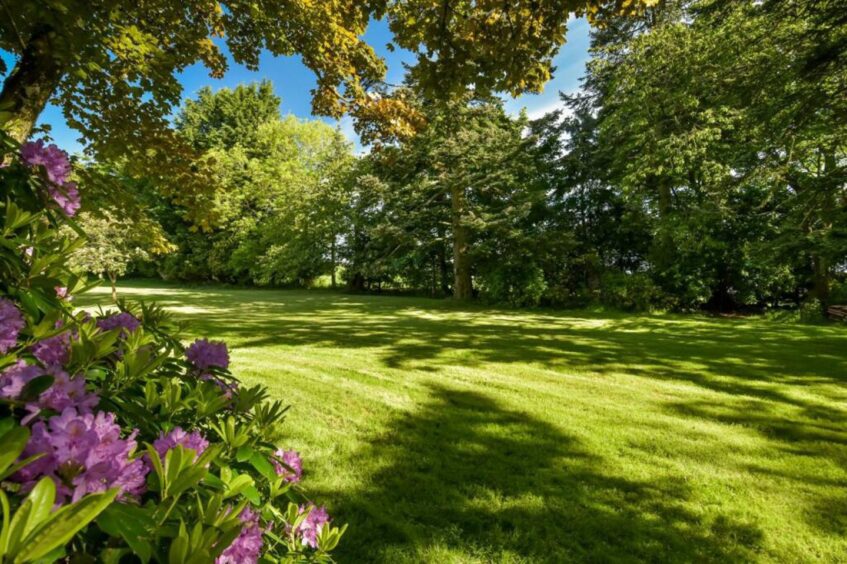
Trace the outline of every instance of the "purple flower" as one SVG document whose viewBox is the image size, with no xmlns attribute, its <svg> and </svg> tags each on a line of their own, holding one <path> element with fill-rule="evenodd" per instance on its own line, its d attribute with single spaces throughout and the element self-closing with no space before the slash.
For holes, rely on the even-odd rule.
<svg viewBox="0 0 847 564">
<path fill-rule="evenodd" d="M 44 140 L 25 143 L 21 149 L 21 159 L 30 166 L 44 166 L 51 185 L 47 187 L 49 195 L 54 201 L 62 212 L 71 218 L 80 207 L 80 196 L 76 183 L 68 181 L 72 168 L 66 152 L 60 149 L 54 144 L 45 147 Z"/>
<path fill-rule="evenodd" d="M 20 311 L 12 301 L 6 298 L 0 298 L 0 354 L 4 354 L 17 343 L 18 335 L 25 325 L 23 317 Z"/>
<path fill-rule="evenodd" d="M 56 286 L 54 289 L 58 298 L 63 300 L 66 299 L 70 300 L 72 298 L 69 293 L 69 291 L 67 287 L 60 286 Z"/>
<path fill-rule="evenodd" d="M 211 374 L 201 374 L 199 377 L 200 380 L 210 382 L 214 384 L 224 392 L 224 396 L 228 399 L 232 399 L 233 395 L 237 391 L 238 387 L 237 382 L 227 382 Z"/>
<path fill-rule="evenodd" d="M 317 539 L 324 526 L 330 522 L 330 518 L 325 508 L 321 506 L 317 506 L 310 504 L 307 506 L 300 505 L 299 510 L 300 515 L 309 510 L 309 513 L 305 520 L 295 529 L 294 534 L 296 538 L 299 538 L 303 546 L 308 546 L 312 548 L 317 548 Z"/>
<path fill-rule="evenodd" d="M 238 537 L 221 554 L 215 561 L 216 564 L 252 564 L 258 561 L 263 545 L 263 531 L 259 524 L 259 519 L 257 514 L 248 507 L 244 507 L 239 517 L 244 525 Z"/>
<path fill-rule="evenodd" d="M 15 400 L 19 398 L 26 384 L 33 379 L 45 373 L 44 369 L 36 365 L 29 365 L 23 360 L 19 360 L 0 374 L 0 398 Z"/>
<path fill-rule="evenodd" d="M 99 492 L 114 487 L 120 488 L 119 498 L 141 495 L 145 488 L 146 467 L 141 460 L 131 458 L 136 448 L 135 431 L 125 439 L 120 439 L 121 429 L 115 422 L 114 414 L 102 412 L 79 414 L 76 409 L 68 407 L 60 415 L 50 418 L 48 422 L 38 421 L 33 425 L 31 437 L 21 457 L 25 458 L 40 453 L 45 453 L 42 458 L 26 466 L 13 476 L 14 480 L 22 483 L 25 491 L 29 489 L 43 476 L 50 476 L 57 485 L 57 499 L 61 504 L 69 499 L 76 501 L 89 493 Z"/>
<path fill-rule="evenodd" d="M 54 380 L 50 387 L 41 393 L 36 400 L 26 404 L 26 408 L 29 413 L 23 421 L 25 425 L 45 409 L 60 412 L 69 407 L 77 408 L 81 413 L 88 413 L 96 406 L 99 400 L 98 396 L 86 391 L 85 380 L 82 376 L 72 378 L 57 365 L 50 366 L 46 369 L 36 365 L 28 365 L 24 360 L 20 360 L 0 374 L 0 398 L 15 400 L 19 399 L 27 383 L 39 376 L 47 374 L 53 376 Z"/>
<path fill-rule="evenodd" d="M 129 333 L 133 332 L 140 327 L 141 323 L 138 319 L 128 312 L 123 312 L 103 318 L 97 321 L 97 326 L 103 331 L 108 331 L 121 328 L 121 337 L 126 337 Z"/>
<path fill-rule="evenodd" d="M 59 365 L 63 365 L 67 363 L 69 359 L 70 347 L 70 332 L 67 331 L 54 336 L 40 341 L 33 345 L 30 349 L 34 356 L 42 363 L 47 366 Z"/>
<path fill-rule="evenodd" d="M 85 379 L 81 376 L 71 377 L 58 366 L 50 366 L 46 372 L 54 377 L 54 383 L 40 395 L 37 401 L 27 404 L 27 410 L 33 414 L 24 420 L 26 422 L 45 408 L 59 413 L 70 407 L 76 408 L 81 413 L 90 413 L 99 401 L 97 394 L 86 392 Z"/>
<path fill-rule="evenodd" d="M 285 481 L 291 483 L 295 483 L 300 481 L 302 476 L 302 461 L 299 455 L 296 451 L 292 450 L 285 451 L 281 449 L 274 452 L 275 458 L 272 458 L 272 462 L 275 468 L 277 475 L 283 476 Z M 279 460 L 283 461 L 280 464 Z"/>
<path fill-rule="evenodd" d="M 229 365 L 229 357 L 226 344 L 222 342 L 211 342 L 206 339 L 198 339 L 186 349 L 186 357 L 195 367 L 201 370 L 214 366 L 226 369 Z"/>
<path fill-rule="evenodd" d="M 43 166 L 46 170 L 48 178 L 52 183 L 60 185 L 64 184 L 67 180 L 71 172 L 71 165 L 66 152 L 60 149 L 53 143 L 46 147 L 43 140 L 39 140 L 34 142 L 28 142 L 23 144 L 20 152 L 22 160 L 30 166 Z"/>
<path fill-rule="evenodd" d="M 158 439 L 154 441 L 153 446 L 163 461 L 168 451 L 178 445 L 191 449 L 195 451 L 195 460 L 205 451 L 209 443 L 197 430 L 187 434 L 181 427 L 176 427 L 167 434 L 161 433 Z"/>
<path fill-rule="evenodd" d="M 81 200 L 76 182 L 67 182 L 60 186 L 48 186 L 48 192 L 50 196 L 58 206 L 61 211 L 69 217 L 73 217 L 81 206 Z"/>
</svg>

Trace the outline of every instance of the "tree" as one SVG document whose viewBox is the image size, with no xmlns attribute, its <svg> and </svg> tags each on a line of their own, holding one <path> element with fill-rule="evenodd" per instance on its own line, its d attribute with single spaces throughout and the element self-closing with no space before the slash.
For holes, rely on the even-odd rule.
<svg viewBox="0 0 847 564">
<path fill-rule="evenodd" d="M 278 120 L 281 100 L 275 93 L 271 81 L 265 80 L 260 83 L 238 86 L 234 89 L 223 88 L 214 93 L 208 86 L 199 90 L 196 100 L 189 99 L 185 101 L 177 117 L 176 127 L 180 134 L 197 150 L 204 151 L 214 148 L 223 149 L 230 149 L 238 145 L 248 151 L 250 156 L 256 156 L 259 128 L 266 123 Z"/>
<path fill-rule="evenodd" d="M 136 261 L 147 261 L 154 255 L 170 252 L 174 248 L 161 234 L 155 225 L 148 222 L 129 223 L 118 218 L 114 212 L 102 210 L 96 215 L 90 212 L 82 212 L 78 219 L 80 227 L 86 232 L 85 243 L 71 255 L 68 266 L 73 270 L 92 273 L 109 278 L 113 302 L 117 300 L 116 280 L 126 274 L 128 266 Z"/>
<path fill-rule="evenodd" d="M 70 124 L 79 130 L 92 149 L 103 158 L 130 155 L 140 159 L 155 145 L 154 161 L 170 158 L 175 139 L 167 126 L 167 118 L 180 99 L 179 71 L 200 60 L 214 77 L 223 75 L 228 64 L 220 45 L 224 42 L 235 61 L 255 70 L 262 49 L 277 55 L 298 54 L 319 79 L 313 93 L 314 112 L 337 117 L 348 111 L 361 120 L 385 118 L 382 133 L 408 135 L 412 121 L 401 100 L 368 94 L 369 86 L 379 82 L 385 74 L 385 64 L 361 38 L 371 18 L 387 18 L 397 46 L 411 51 L 419 58 L 412 72 L 420 87 L 446 94 L 472 84 L 478 90 L 506 90 L 513 93 L 539 90 L 550 76 L 552 59 L 564 39 L 570 13 L 636 12 L 656 0 L 557 0 L 498 2 L 463 1 L 442 4 L 421 0 L 406 2 L 390 0 L 328 0 L 323 2 L 239 1 L 189 0 L 177 3 L 167 0 L 52 0 L 48 2 L 6 0 L 0 26 L 0 47 L 18 58 L 0 93 L 0 107 L 5 113 L 3 129 L 20 142 L 27 138 L 48 99 L 60 104 Z"/>
<path fill-rule="evenodd" d="M 608 155 L 608 171 L 630 201 L 642 203 L 649 212 L 654 236 L 648 259 L 653 278 L 683 305 L 711 304 L 723 308 L 761 302 L 764 295 L 784 287 L 786 264 L 800 279 L 807 278 L 810 292 L 824 303 L 833 267 L 846 254 L 843 239 L 845 188 L 844 102 L 847 80 L 844 32 L 832 2 L 799 2 L 725 3 L 704 0 L 693 2 L 668 2 L 649 12 L 640 25 L 611 18 L 607 28 L 595 34 L 595 54 L 587 83 L 599 121 L 599 151 Z M 807 267 L 796 265 L 796 256 L 807 256 Z"/>
<path fill-rule="evenodd" d="M 471 299 L 474 295 L 473 276 L 493 275 L 498 270 L 502 274 L 508 252 L 519 252 L 522 220 L 528 215 L 532 199 L 537 194 L 531 183 L 526 143 L 522 136 L 525 120 L 509 118 L 498 101 L 466 99 L 455 103 L 427 105 L 427 128 L 399 147 L 381 150 L 373 155 L 371 170 L 390 188 L 381 195 L 380 223 L 372 227 L 371 245 L 382 245 L 384 260 L 392 258 L 407 279 L 420 278 L 423 270 L 429 268 L 434 281 L 444 261 L 444 245 L 449 245 L 453 272 L 451 284 L 453 297 L 459 300 Z"/>
<path fill-rule="evenodd" d="M 197 99 L 187 101 L 176 120 L 179 132 L 207 157 L 218 180 L 218 188 L 211 199 L 203 204 L 217 217 L 217 225 L 202 236 L 192 232 L 192 223 L 183 218 L 183 211 L 165 203 L 158 208 L 161 220 L 181 251 L 164 258 L 164 268 L 169 275 L 181 278 L 211 278 L 233 282 L 288 285 L 307 285 L 318 276 L 328 273 L 334 279 L 339 234 L 343 231 L 346 203 L 344 175 L 353 158 L 349 144 L 339 132 L 323 122 L 297 119 L 293 116 L 279 117 L 279 100 L 269 82 L 216 91 L 202 90 Z"/>
</svg>

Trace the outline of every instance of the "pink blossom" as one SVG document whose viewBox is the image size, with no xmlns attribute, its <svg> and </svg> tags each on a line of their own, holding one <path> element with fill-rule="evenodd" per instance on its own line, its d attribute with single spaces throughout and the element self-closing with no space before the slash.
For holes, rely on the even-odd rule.
<svg viewBox="0 0 847 564">
<path fill-rule="evenodd" d="M 30 166 L 43 166 L 50 182 L 48 193 L 63 213 L 70 217 L 74 216 L 80 206 L 80 196 L 76 183 L 68 181 L 72 168 L 67 153 L 53 144 L 45 146 L 43 139 L 38 141 L 25 143 L 21 149 L 21 159 Z"/>
<path fill-rule="evenodd" d="M 44 369 L 36 365 L 29 365 L 23 360 L 19 360 L 14 364 L 0 373 L 0 398 L 15 400 L 19 398 L 24 388 L 28 382 L 45 373 Z"/>
<path fill-rule="evenodd" d="M 73 217 L 81 206 L 81 200 L 76 182 L 67 182 L 60 186 L 48 185 L 48 192 L 50 196 L 58 206 L 61 211 L 69 217 Z"/>
<path fill-rule="evenodd" d="M 58 365 L 63 365 L 68 362 L 70 353 L 70 332 L 67 331 L 54 336 L 40 341 L 33 345 L 30 349 L 34 356 L 42 363 L 47 366 Z"/>
<path fill-rule="evenodd" d="M 324 507 L 310 504 L 306 506 L 300 505 L 299 510 L 300 515 L 309 510 L 308 516 L 294 531 L 295 538 L 299 538 L 303 546 L 308 546 L 312 548 L 317 548 L 317 539 L 324 526 L 330 522 L 330 518 L 328 513 Z"/>
<path fill-rule="evenodd" d="M 22 420 L 27 423 L 36 417 L 44 409 L 60 412 L 69 407 L 73 407 L 84 413 L 90 412 L 97 404 L 99 399 L 95 394 L 87 392 L 84 377 L 80 376 L 72 378 L 59 366 L 55 365 L 45 368 L 35 365 L 28 365 L 24 360 L 20 360 L 0 374 L 0 397 L 13 400 L 18 400 L 27 384 L 35 378 L 46 374 L 53 376 L 53 383 L 34 400 L 25 405 L 29 415 Z"/>
<path fill-rule="evenodd" d="M 48 179 L 54 184 L 61 185 L 67 181 L 71 171 L 71 165 L 67 153 L 54 144 L 46 146 L 43 140 L 37 140 L 37 141 L 24 143 L 21 148 L 20 152 L 22 160 L 27 164 L 31 166 L 43 166 L 46 171 Z"/>
<path fill-rule="evenodd" d="M 16 344 L 20 331 L 24 328 L 25 324 L 22 314 L 15 304 L 10 300 L 6 298 L 0 298 L 0 354 L 4 354 Z"/>
<path fill-rule="evenodd" d="M 153 446 L 163 461 L 168 451 L 178 445 L 195 451 L 195 460 L 205 451 L 209 443 L 197 430 L 187 434 L 181 427 L 176 427 L 166 434 L 161 433 L 159 438 L 154 441 Z"/>
<path fill-rule="evenodd" d="M 22 483 L 26 492 L 43 476 L 50 476 L 57 485 L 57 500 L 62 503 L 70 499 L 75 502 L 88 493 L 100 492 L 113 487 L 120 488 L 119 498 L 139 495 L 144 492 L 146 468 L 141 459 L 131 459 L 136 448 L 135 431 L 125 439 L 121 439 L 121 429 L 115 422 L 114 414 L 102 412 L 80 414 L 75 408 L 69 407 L 46 422 L 38 421 L 33 425 L 31 437 L 22 455 L 22 459 L 43 452 L 43 457 L 26 466 L 13 476 L 14 480 Z"/>
<path fill-rule="evenodd" d="M 138 319 L 128 312 L 123 312 L 103 318 L 97 321 L 97 326 L 104 331 L 108 331 L 121 328 L 121 337 L 126 337 L 129 333 L 133 332 L 139 328 L 141 323 Z"/>
<path fill-rule="evenodd" d="M 47 409 L 57 412 L 61 412 L 69 407 L 77 408 L 81 413 L 88 413 L 99 403 L 98 395 L 86 391 L 86 385 L 84 376 L 70 377 L 67 372 L 56 366 L 50 366 L 45 373 L 54 376 L 54 382 L 48 389 L 41 393 L 37 401 L 27 404 L 27 408 L 34 416 L 42 410 Z"/>
<path fill-rule="evenodd" d="M 206 339 L 198 339 L 186 349 L 186 357 L 197 369 L 204 370 L 210 367 L 217 367 L 225 369 L 229 367 L 229 357 L 226 344 L 222 342 L 211 342 Z"/>
<path fill-rule="evenodd" d="M 274 452 L 275 458 L 272 458 L 272 462 L 275 468 L 277 475 L 283 476 L 285 481 L 291 483 L 295 483 L 300 481 L 302 476 L 302 461 L 299 455 L 296 451 L 292 450 L 285 451 L 281 449 Z"/>
<path fill-rule="evenodd" d="M 259 515 L 252 510 L 248 506 L 240 513 L 239 518 L 244 524 L 239 535 L 230 546 L 225 549 L 219 557 L 215 560 L 215 564 L 252 564 L 258 561 L 263 545 L 263 531 L 259 523 Z"/>
</svg>

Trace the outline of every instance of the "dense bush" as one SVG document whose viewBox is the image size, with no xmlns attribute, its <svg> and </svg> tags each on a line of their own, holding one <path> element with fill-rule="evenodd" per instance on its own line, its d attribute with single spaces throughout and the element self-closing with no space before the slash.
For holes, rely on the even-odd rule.
<svg viewBox="0 0 847 564">
<path fill-rule="evenodd" d="M 80 203 L 67 155 L 55 147 L 31 142 L 18 151 L 12 142 L 3 139 L 0 197 L 3 243 L 0 252 L 0 499 L 4 523 L 0 536 L 0 562 L 50 562 L 67 556 L 71 561 L 214 562 L 222 563 L 326 561 L 345 530 L 331 525 L 328 513 L 308 500 L 298 486 L 303 468 L 297 453 L 276 448 L 272 434 L 287 412 L 280 402 L 270 400 L 264 387 L 243 387 L 230 373 L 226 344 L 198 340 L 184 350 L 164 312 L 156 306 L 119 303 L 119 309 L 92 315 L 72 308 L 72 298 L 87 289 L 86 283 L 67 270 L 68 257 L 82 239 L 64 235 L 61 226 L 71 226 Z"/>
<path fill-rule="evenodd" d="M 665 294 L 661 290 L 646 273 L 632 273 L 628 274 L 611 272 L 603 277 L 601 297 L 602 303 L 619 309 L 633 311 L 647 311 L 654 308 L 664 309 L 675 305 L 672 298 Z"/>
<path fill-rule="evenodd" d="M 547 288 L 544 273 L 539 267 L 506 262 L 491 270 L 479 278 L 480 292 L 483 297 L 492 301 L 507 304 L 514 307 L 532 307 L 538 305 Z"/>
</svg>

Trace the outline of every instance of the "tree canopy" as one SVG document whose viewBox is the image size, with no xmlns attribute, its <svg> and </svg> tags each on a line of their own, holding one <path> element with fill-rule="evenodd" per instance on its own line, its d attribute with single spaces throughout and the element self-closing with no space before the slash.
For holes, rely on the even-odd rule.
<svg viewBox="0 0 847 564">
<path fill-rule="evenodd" d="M 263 49 L 275 55 L 298 55 L 317 76 L 317 87 L 312 91 L 314 113 L 338 117 L 347 112 L 362 118 L 387 118 L 384 129 L 387 134 L 408 134 L 411 121 L 401 100 L 370 92 L 385 77 L 385 63 L 361 37 L 372 19 L 388 19 L 397 46 L 410 50 L 418 59 L 411 75 L 422 87 L 447 93 L 472 85 L 476 90 L 503 90 L 515 93 L 540 89 L 549 77 L 552 58 L 565 39 L 566 23 L 572 13 L 634 12 L 656 0 L 596 0 L 485 2 L 465 0 L 454 2 L 367 0 L 332 0 L 312 2 L 190 0 L 176 3 L 168 0 L 51 0 L 47 2 L 5 0 L 5 17 L 0 20 L 0 47 L 18 56 L 16 66 L 6 78 L 0 97 L 0 109 L 8 113 L 4 129 L 21 142 L 27 137 L 48 99 L 60 104 L 69 123 L 80 131 L 95 153 L 106 158 L 157 147 L 159 159 L 169 154 L 167 117 L 180 102 L 182 90 L 176 74 L 198 60 L 215 76 L 222 76 L 229 64 L 221 46 L 225 44 L 233 60 L 255 70 Z"/>
</svg>

